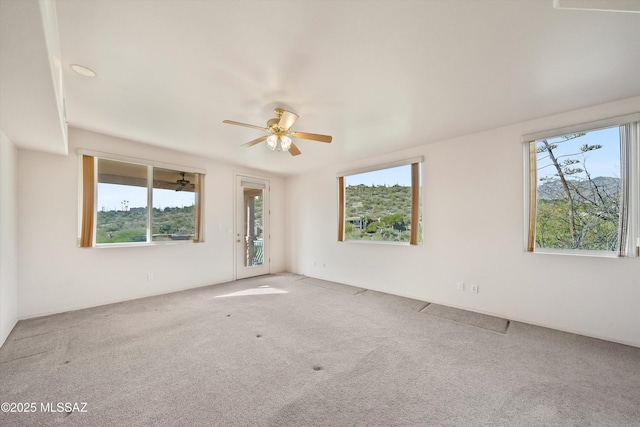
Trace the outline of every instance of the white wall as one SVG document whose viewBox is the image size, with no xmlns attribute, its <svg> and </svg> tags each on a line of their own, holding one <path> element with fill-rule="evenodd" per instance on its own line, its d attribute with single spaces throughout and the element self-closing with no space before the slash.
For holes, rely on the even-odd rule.
<svg viewBox="0 0 640 427">
<path fill-rule="evenodd" d="M 18 228 L 18 270 L 19 274 L 18 317 L 24 318 L 48 314 L 229 281 L 234 279 L 234 235 L 226 231 L 234 227 L 234 172 L 262 176 L 261 173 L 191 155 L 163 149 L 87 131 L 71 128 L 69 134 L 69 156 L 63 156 L 22 150 L 18 151 L 18 205 L 20 214 Z M 81 148 L 177 165 L 183 165 L 206 170 L 204 223 L 205 227 L 205 242 L 155 246 L 106 248 L 79 248 L 77 244 L 79 168 L 77 148 Z M 270 176 L 272 216 L 271 272 L 284 271 L 283 211 L 284 203 L 283 178 Z M 154 279 L 147 281 L 147 273 L 153 273 Z"/>
<path fill-rule="evenodd" d="M 325 171 L 286 179 L 288 216 L 291 220 L 287 229 L 287 269 L 292 272 L 503 317 L 515 320 L 633 345 L 640 346 L 640 260 L 534 254 L 525 252 L 524 192 L 523 134 L 640 111 L 640 96 L 630 99 L 493 130 L 329 169 Z M 423 210 L 424 244 L 416 247 L 348 242 L 337 243 L 337 172 L 411 157 L 423 154 Z M 479 285 L 479 294 L 455 290 L 458 281 Z"/>
<path fill-rule="evenodd" d="M 17 171 L 16 167 L 17 159 L 17 149 L 0 129 L 0 345 L 1 347 L 18 320 L 18 280 L 17 257 L 17 228 L 18 224 L 17 207 Z"/>
</svg>

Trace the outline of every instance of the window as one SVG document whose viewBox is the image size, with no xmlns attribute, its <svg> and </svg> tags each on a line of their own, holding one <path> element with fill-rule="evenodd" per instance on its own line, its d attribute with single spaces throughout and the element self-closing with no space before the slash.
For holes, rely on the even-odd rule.
<svg viewBox="0 0 640 427">
<path fill-rule="evenodd" d="M 346 241 L 404 242 L 415 245 L 421 242 L 421 189 L 420 166 L 423 158 L 419 158 L 375 167 L 346 172 L 338 175 L 339 193 L 339 224 L 338 241 Z"/>
<path fill-rule="evenodd" d="M 201 241 L 201 198 L 203 175 L 199 173 L 143 164 L 132 161 L 124 161 L 83 155 L 82 223 L 80 241 L 80 247 L 90 247 L 97 245 L 146 243 L 168 241 Z"/>
<path fill-rule="evenodd" d="M 152 195 L 153 205 L 151 223 L 152 241 L 189 240 L 194 240 L 196 225 L 196 199 L 195 186 L 197 174 L 156 167 L 153 167 L 153 191 Z"/>
<path fill-rule="evenodd" d="M 638 200 L 640 192 L 639 173 L 639 144 L 638 139 L 640 114 L 527 136 L 529 160 L 529 217 L 527 250 L 533 252 L 576 253 L 627 256 L 636 256 L 638 244 L 637 240 L 640 227 Z"/>
</svg>

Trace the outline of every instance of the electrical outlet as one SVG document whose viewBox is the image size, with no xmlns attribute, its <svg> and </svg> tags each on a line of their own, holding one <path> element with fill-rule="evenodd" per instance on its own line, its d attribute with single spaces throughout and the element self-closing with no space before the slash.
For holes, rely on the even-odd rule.
<svg viewBox="0 0 640 427">
<path fill-rule="evenodd" d="M 154 279 L 154 274 L 152 273 L 148 273 L 147 276 L 147 281 L 153 281 Z"/>
<path fill-rule="evenodd" d="M 478 285 L 472 284 L 471 287 L 471 292 L 474 293 L 478 293 L 479 289 Z"/>
<path fill-rule="evenodd" d="M 464 291 L 464 282 L 458 282 L 457 285 L 457 290 L 460 291 Z"/>
</svg>

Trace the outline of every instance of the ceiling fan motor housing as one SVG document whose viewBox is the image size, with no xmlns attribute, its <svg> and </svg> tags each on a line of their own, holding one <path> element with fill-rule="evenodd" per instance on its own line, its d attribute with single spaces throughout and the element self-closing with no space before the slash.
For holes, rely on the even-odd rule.
<svg viewBox="0 0 640 427">
<path fill-rule="evenodd" d="M 281 129 L 278 126 L 278 124 L 280 120 L 279 118 L 271 118 L 273 119 L 269 119 L 267 123 L 267 128 L 273 132 L 276 133 L 276 132 Z"/>
</svg>

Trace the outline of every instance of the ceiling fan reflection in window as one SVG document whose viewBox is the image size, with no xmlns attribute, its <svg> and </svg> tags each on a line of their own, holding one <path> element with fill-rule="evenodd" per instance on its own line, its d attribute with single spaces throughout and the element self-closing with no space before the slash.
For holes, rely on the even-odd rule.
<svg viewBox="0 0 640 427">
<path fill-rule="evenodd" d="M 297 138 L 318 141 L 328 143 L 332 141 L 332 136 L 293 131 L 291 128 L 299 116 L 296 114 L 279 108 L 274 109 L 276 117 L 269 120 L 266 127 L 257 126 L 224 119 L 223 123 L 247 127 L 260 130 L 271 134 L 252 140 L 242 145 L 246 147 L 250 147 L 266 140 L 268 148 L 274 151 L 287 151 L 293 156 L 297 156 L 301 153 L 297 146 L 293 143 L 292 138 Z"/>
<path fill-rule="evenodd" d="M 177 185 L 175 189 L 176 192 L 183 191 L 183 190 L 193 188 L 194 186 L 189 180 L 185 179 L 186 172 L 180 172 L 181 178 L 177 180 L 176 181 L 176 185 Z"/>
</svg>

